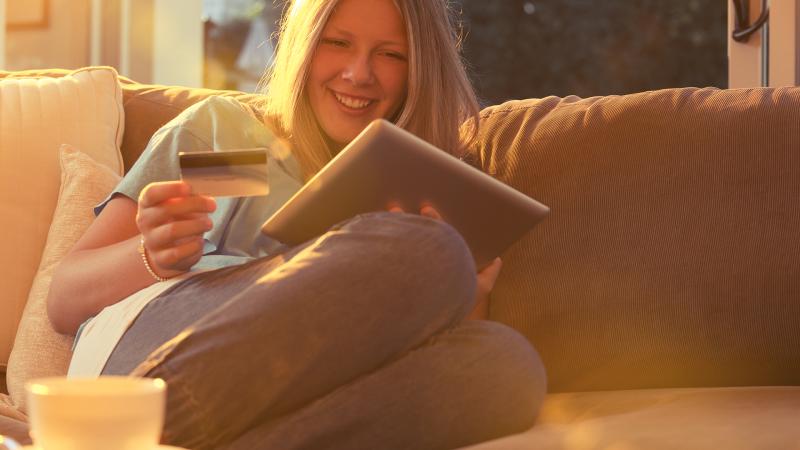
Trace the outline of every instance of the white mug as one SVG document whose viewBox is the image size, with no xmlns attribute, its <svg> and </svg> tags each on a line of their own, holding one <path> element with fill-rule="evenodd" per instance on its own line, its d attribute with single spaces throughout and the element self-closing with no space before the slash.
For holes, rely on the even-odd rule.
<svg viewBox="0 0 800 450">
<path fill-rule="evenodd" d="M 14 440 L 6 436 L 0 435 L 0 449 L 5 450 L 18 450 L 22 448 L 21 445 Z"/>
<path fill-rule="evenodd" d="M 36 379 L 26 383 L 27 398 L 30 433 L 37 450 L 142 450 L 157 449 L 164 421 L 166 383 L 160 379 L 108 376 L 94 379 L 70 379 L 59 377 Z"/>
</svg>

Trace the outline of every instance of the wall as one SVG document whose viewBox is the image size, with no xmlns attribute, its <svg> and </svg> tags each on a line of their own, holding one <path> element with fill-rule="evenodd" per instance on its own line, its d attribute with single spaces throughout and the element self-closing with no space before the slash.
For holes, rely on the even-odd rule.
<svg viewBox="0 0 800 450">
<path fill-rule="evenodd" d="M 5 70 L 18 70 L 44 68 L 65 68 L 69 69 L 82 67 L 89 64 L 89 0 L 50 0 L 49 23 L 48 28 L 40 29 L 8 30 L 6 37 L 6 51 Z"/>
<path fill-rule="evenodd" d="M 120 74 L 142 83 L 168 84 L 201 87 L 203 72 L 203 39 L 202 2 L 198 0 L 103 0 L 102 15 L 102 41 L 100 51 L 100 64 L 118 67 Z M 130 44 L 127 48 L 122 44 L 126 34 Z M 131 21 L 124 26 L 126 16 Z"/>
<path fill-rule="evenodd" d="M 102 39 L 96 63 L 116 67 L 122 74 L 140 82 L 184 85 L 200 88 L 203 82 L 203 41 L 202 0 L 101 0 Z M 46 28 L 9 30 L 6 35 L 6 54 L 4 70 L 17 70 L 51 68 L 74 69 L 92 64 L 91 57 L 91 0 L 50 0 L 49 24 Z M 126 55 L 121 52 L 122 17 L 126 17 L 123 5 L 130 5 L 129 42 Z"/>
<path fill-rule="evenodd" d="M 202 1 L 197 0 L 156 0 L 154 5 L 153 22 L 151 29 L 153 40 L 151 59 L 153 67 L 151 81 L 155 83 L 196 87 L 202 87 L 203 83 L 204 32 L 202 19 L 203 15 Z"/>
<path fill-rule="evenodd" d="M 5 50 L 6 42 L 5 29 L 0 27 L 0 70 L 5 69 Z M 6 20 L 5 17 L 6 9 L 5 0 L 0 0 L 0 24 L 4 24 Z"/>
<path fill-rule="evenodd" d="M 795 86 L 800 85 L 800 29 L 800 0 L 774 2 L 770 3 L 769 35 L 769 85 L 774 87 L 781 86 Z"/>
</svg>

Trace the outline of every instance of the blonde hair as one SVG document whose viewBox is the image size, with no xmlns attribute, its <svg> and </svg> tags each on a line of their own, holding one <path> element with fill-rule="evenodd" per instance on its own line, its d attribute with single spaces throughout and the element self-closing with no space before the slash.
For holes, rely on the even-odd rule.
<svg viewBox="0 0 800 450">
<path fill-rule="evenodd" d="M 460 155 L 477 135 L 479 109 L 477 100 L 460 55 L 461 42 L 449 0 L 394 0 L 405 22 L 409 48 L 408 90 L 405 100 L 395 117 L 389 119 L 399 126 L 451 154 Z M 266 87 L 265 112 L 266 120 L 290 141 L 295 157 L 307 179 L 314 174 L 332 158 L 333 151 L 312 110 L 305 90 L 310 65 L 322 32 L 339 0 L 291 0 L 280 26 L 280 36 L 273 65 L 267 72 L 262 82 Z M 462 127 L 466 122 L 466 132 L 461 134 Z"/>
</svg>

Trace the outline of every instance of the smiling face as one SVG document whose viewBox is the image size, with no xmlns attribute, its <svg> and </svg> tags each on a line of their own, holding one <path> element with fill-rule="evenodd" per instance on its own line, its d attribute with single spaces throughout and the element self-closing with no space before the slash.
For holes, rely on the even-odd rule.
<svg viewBox="0 0 800 450">
<path fill-rule="evenodd" d="M 306 90 L 313 112 L 326 135 L 339 145 L 345 145 L 355 138 L 373 119 L 393 117 L 405 99 L 408 75 L 408 46 L 404 23 L 399 11 L 393 0 L 340 0 L 323 30 L 311 63 Z"/>
</svg>

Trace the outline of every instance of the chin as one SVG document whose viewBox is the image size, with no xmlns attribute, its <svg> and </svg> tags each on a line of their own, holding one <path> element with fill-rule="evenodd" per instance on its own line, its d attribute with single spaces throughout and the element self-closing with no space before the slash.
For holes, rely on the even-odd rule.
<svg viewBox="0 0 800 450">
<path fill-rule="evenodd" d="M 340 133 L 327 133 L 331 140 L 341 145 L 346 145 L 352 141 L 357 135 L 357 133 L 353 134 L 354 133 L 344 133 L 338 132 Z"/>
<path fill-rule="evenodd" d="M 326 131 L 326 134 L 334 141 L 344 146 L 348 144 L 362 132 L 370 122 L 365 123 L 367 124 L 354 126 L 353 125 L 347 126 L 339 125 L 335 125 L 331 127 L 332 130 L 336 130 L 336 132 L 332 133 Z"/>
</svg>

